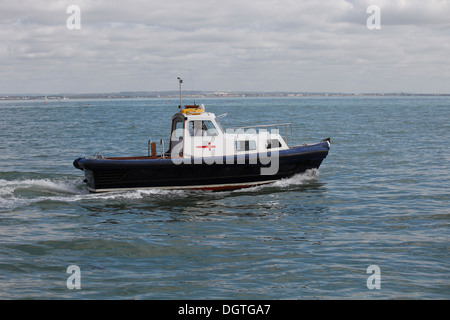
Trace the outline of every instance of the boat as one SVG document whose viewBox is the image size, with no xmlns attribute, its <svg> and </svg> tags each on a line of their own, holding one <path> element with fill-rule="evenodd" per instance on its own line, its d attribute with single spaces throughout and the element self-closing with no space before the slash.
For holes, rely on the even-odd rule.
<svg viewBox="0 0 450 320">
<path fill-rule="evenodd" d="M 77 158 L 73 163 L 74 167 L 84 171 L 88 192 L 102 192 L 147 189 L 177 189 L 224 190 L 237 189 L 270 183 L 302 173 L 310 169 L 317 169 L 328 154 L 331 141 L 330 137 L 314 144 L 292 145 L 292 123 L 285 123 L 244 127 L 224 130 L 218 121 L 227 114 L 218 116 L 206 110 L 204 104 L 181 106 L 181 87 L 180 90 L 180 110 L 174 114 L 172 118 L 169 142 L 167 152 L 164 146 L 164 141 L 160 139 L 160 151 L 158 155 L 156 142 L 148 141 L 148 154 L 144 156 L 120 157 L 107 157 L 97 154 L 92 157 Z"/>
</svg>

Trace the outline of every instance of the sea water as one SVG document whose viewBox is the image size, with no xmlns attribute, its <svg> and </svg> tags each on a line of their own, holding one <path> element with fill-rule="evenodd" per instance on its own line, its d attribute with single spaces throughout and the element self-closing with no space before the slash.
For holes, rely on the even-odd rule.
<svg viewBox="0 0 450 320">
<path fill-rule="evenodd" d="M 221 121 L 224 128 L 292 121 L 294 144 L 313 143 L 331 136 L 331 150 L 318 171 L 311 171 L 267 185 L 226 192 L 148 190 L 94 194 L 87 193 L 83 173 L 72 166 L 73 159 L 98 153 L 108 156 L 135 156 L 148 154 L 148 140 L 169 139 L 171 116 L 178 111 L 176 99 L 122 99 L 1 101 L 0 109 L 0 299 L 450 299 L 449 266 L 450 181 L 449 177 L 450 97 L 375 97 L 355 96 L 351 97 L 236 98 L 195 99 L 217 115 L 228 113 Z"/>
</svg>

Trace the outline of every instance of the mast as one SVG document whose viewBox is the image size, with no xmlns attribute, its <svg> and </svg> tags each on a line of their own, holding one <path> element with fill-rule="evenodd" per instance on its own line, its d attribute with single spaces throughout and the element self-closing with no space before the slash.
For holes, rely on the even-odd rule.
<svg viewBox="0 0 450 320">
<path fill-rule="evenodd" d="M 179 107 L 181 110 L 182 106 L 182 98 L 181 85 L 183 82 L 183 80 L 179 77 L 177 78 L 179 82 L 179 86 L 180 102 Z"/>
</svg>

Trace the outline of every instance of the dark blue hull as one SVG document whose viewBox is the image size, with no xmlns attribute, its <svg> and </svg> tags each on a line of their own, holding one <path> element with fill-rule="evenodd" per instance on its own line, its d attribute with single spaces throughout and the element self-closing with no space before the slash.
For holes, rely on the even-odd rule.
<svg viewBox="0 0 450 320">
<path fill-rule="evenodd" d="M 317 144 L 293 147 L 287 150 L 280 151 L 277 156 L 277 165 L 275 172 L 261 174 L 265 170 L 272 171 L 275 162 L 274 158 L 268 163 L 268 159 L 275 154 L 268 154 L 269 158 L 262 158 L 246 155 L 241 157 L 227 158 L 183 159 L 184 163 L 175 163 L 176 159 L 151 159 L 147 157 L 127 158 L 115 158 L 97 159 L 79 158 L 74 161 L 74 167 L 85 171 L 86 182 L 90 192 L 100 192 L 152 188 L 217 190 L 243 188 L 265 183 L 269 183 L 279 179 L 287 178 L 310 169 L 317 169 L 326 157 L 330 147 L 329 140 Z"/>
</svg>

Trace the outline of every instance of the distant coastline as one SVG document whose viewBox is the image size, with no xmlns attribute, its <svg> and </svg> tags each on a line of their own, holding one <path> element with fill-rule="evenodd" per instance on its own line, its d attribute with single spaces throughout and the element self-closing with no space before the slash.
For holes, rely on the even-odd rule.
<svg viewBox="0 0 450 320">
<path fill-rule="evenodd" d="M 450 94 L 437 94 L 415 93 L 407 93 L 403 92 L 395 93 L 356 93 L 322 92 L 238 92 L 228 91 L 224 92 L 220 91 L 183 91 L 183 98 L 214 98 L 227 97 L 231 98 L 244 97 L 343 97 L 362 96 L 366 97 L 371 96 L 450 96 Z M 100 93 L 68 94 L 51 94 L 47 95 L 41 94 L 0 94 L 0 101 L 9 100 L 58 100 L 81 99 L 126 99 L 149 98 L 165 98 L 170 99 L 179 97 L 179 91 L 137 91 L 134 92 Z"/>
</svg>

